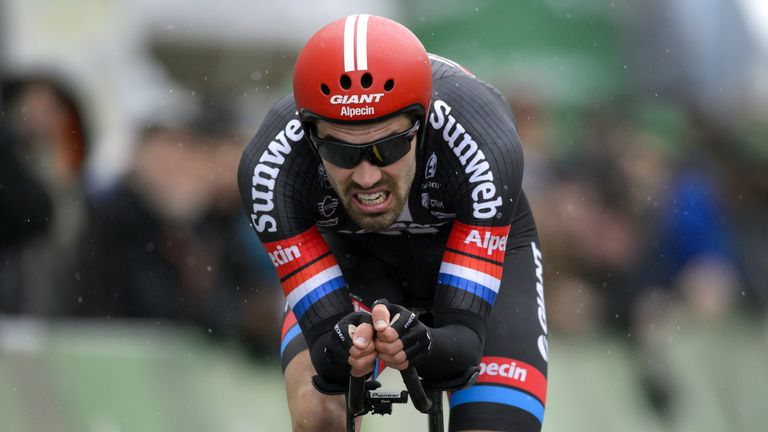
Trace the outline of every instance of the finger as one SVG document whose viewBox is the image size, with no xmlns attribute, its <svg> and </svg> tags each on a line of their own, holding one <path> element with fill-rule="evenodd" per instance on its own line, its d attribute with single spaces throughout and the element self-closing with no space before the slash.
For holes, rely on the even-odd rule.
<svg viewBox="0 0 768 432">
<path fill-rule="evenodd" d="M 397 340 L 393 342 L 383 342 L 378 339 L 375 343 L 375 350 L 380 353 L 390 355 L 394 354 L 401 351 L 404 351 L 404 347 L 401 341 Z"/>
<path fill-rule="evenodd" d="M 352 376 L 359 377 L 364 376 L 369 373 L 372 372 L 375 366 L 376 356 L 375 352 L 368 355 L 358 359 L 349 358 L 349 363 L 351 367 L 350 373 Z"/>
<path fill-rule="evenodd" d="M 379 354 L 379 358 L 383 361 L 389 366 L 395 367 L 396 369 L 401 370 L 401 369 L 395 366 L 401 365 L 405 365 L 407 368 L 408 361 L 405 352 L 401 351 L 393 355 Z"/>
<path fill-rule="evenodd" d="M 365 349 L 373 339 L 374 331 L 373 327 L 367 323 L 363 323 L 358 326 L 353 334 L 352 334 L 354 346 L 360 349 Z"/>
<path fill-rule="evenodd" d="M 406 361 L 402 363 L 393 364 L 389 365 L 394 369 L 399 370 L 404 370 L 408 368 L 409 367 L 409 363 L 410 362 Z"/>
<path fill-rule="evenodd" d="M 372 318 L 374 326 L 377 331 L 381 331 L 385 329 L 389 326 L 390 316 L 389 311 L 386 306 L 382 304 L 377 304 L 379 305 L 375 305 L 372 311 Z"/>
<path fill-rule="evenodd" d="M 376 350 L 376 345 L 371 341 L 363 348 L 358 348 L 354 346 L 349 350 L 349 356 L 355 358 L 360 358 L 375 352 Z"/>
<path fill-rule="evenodd" d="M 377 331 L 377 340 L 384 342 L 393 342 L 400 339 L 399 335 L 395 329 L 391 327 L 388 327 L 382 331 Z"/>
</svg>

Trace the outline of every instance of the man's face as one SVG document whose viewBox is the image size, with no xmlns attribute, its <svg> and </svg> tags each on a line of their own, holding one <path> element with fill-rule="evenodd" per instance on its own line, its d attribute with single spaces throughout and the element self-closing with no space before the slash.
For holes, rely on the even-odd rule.
<svg viewBox="0 0 768 432">
<path fill-rule="evenodd" d="M 341 200 L 347 212 L 355 223 L 369 231 L 380 231 L 392 225 L 404 208 L 415 173 L 415 136 L 409 151 L 402 159 L 384 167 L 378 167 L 363 159 L 356 167 L 349 169 L 342 168 L 323 160 L 326 172 L 331 183 Z M 352 144 L 366 144 L 409 129 L 413 124 L 408 117 L 402 115 L 379 122 L 361 125 L 346 125 L 317 121 L 317 136 L 321 138 L 330 138 Z"/>
</svg>

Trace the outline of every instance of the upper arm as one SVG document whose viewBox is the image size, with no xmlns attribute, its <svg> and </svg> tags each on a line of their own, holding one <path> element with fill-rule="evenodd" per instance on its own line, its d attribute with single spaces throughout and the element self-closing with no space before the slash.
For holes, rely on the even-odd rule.
<svg viewBox="0 0 768 432">
<path fill-rule="evenodd" d="M 438 279 L 439 284 L 435 300 L 438 321 L 449 323 L 459 322 L 476 330 L 483 337 L 485 330 L 485 324 L 499 290 L 507 237 L 521 189 L 523 165 L 522 148 L 509 106 L 495 89 L 471 77 L 459 77 L 440 85 L 439 93 L 441 97 L 435 100 L 429 121 L 436 139 L 440 140 L 447 158 L 453 166 L 452 174 L 447 186 L 456 218 L 445 249 Z"/>
<path fill-rule="evenodd" d="M 318 178 L 318 161 L 309 148 L 291 99 L 284 99 L 270 111 L 256 135 L 243 154 L 238 171 L 238 182 L 243 203 L 252 225 L 276 268 L 285 296 L 310 344 L 315 333 L 326 328 L 326 324 L 351 311 L 351 305 L 340 269 L 328 246 L 316 227 L 318 212 L 314 198 L 321 184 Z"/>
</svg>

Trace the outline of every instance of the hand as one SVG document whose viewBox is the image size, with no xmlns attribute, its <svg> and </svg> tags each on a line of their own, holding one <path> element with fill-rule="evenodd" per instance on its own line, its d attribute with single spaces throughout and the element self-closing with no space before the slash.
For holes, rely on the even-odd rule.
<svg viewBox="0 0 768 432">
<path fill-rule="evenodd" d="M 350 375 L 357 377 L 362 377 L 372 372 L 375 366 L 376 358 L 375 346 L 373 342 L 374 332 L 370 314 L 364 311 L 357 311 L 349 314 L 342 318 L 332 329 L 332 341 L 326 348 L 326 355 L 338 363 L 348 364 L 350 368 Z"/>
<path fill-rule="evenodd" d="M 389 366 L 399 370 L 407 369 L 411 365 L 416 366 L 428 356 L 431 349 L 431 336 L 429 328 L 419 321 L 415 314 L 399 305 L 391 304 L 385 299 L 375 301 L 372 313 L 372 317 L 376 334 L 375 346 L 380 358 Z"/>
</svg>

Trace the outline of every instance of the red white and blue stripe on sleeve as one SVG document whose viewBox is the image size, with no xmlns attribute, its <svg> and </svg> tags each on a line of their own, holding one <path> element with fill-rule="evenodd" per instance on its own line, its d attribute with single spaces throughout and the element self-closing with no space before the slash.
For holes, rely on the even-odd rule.
<svg viewBox="0 0 768 432">
<path fill-rule="evenodd" d="M 337 301 L 326 301 L 330 296 L 346 286 L 340 269 L 329 248 L 315 226 L 304 232 L 284 240 L 266 243 L 264 246 L 277 270 L 287 301 L 296 317 L 300 322 L 309 310 L 314 310 L 312 322 L 335 315 Z"/>
<path fill-rule="evenodd" d="M 502 267 L 509 229 L 509 225 L 496 227 L 476 226 L 455 221 L 448 240 L 439 272 L 438 281 L 442 285 L 454 288 L 473 295 L 483 300 L 490 306 L 494 303 L 501 283 Z M 461 306 L 457 304 L 451 306 Z"/>
</svg>

